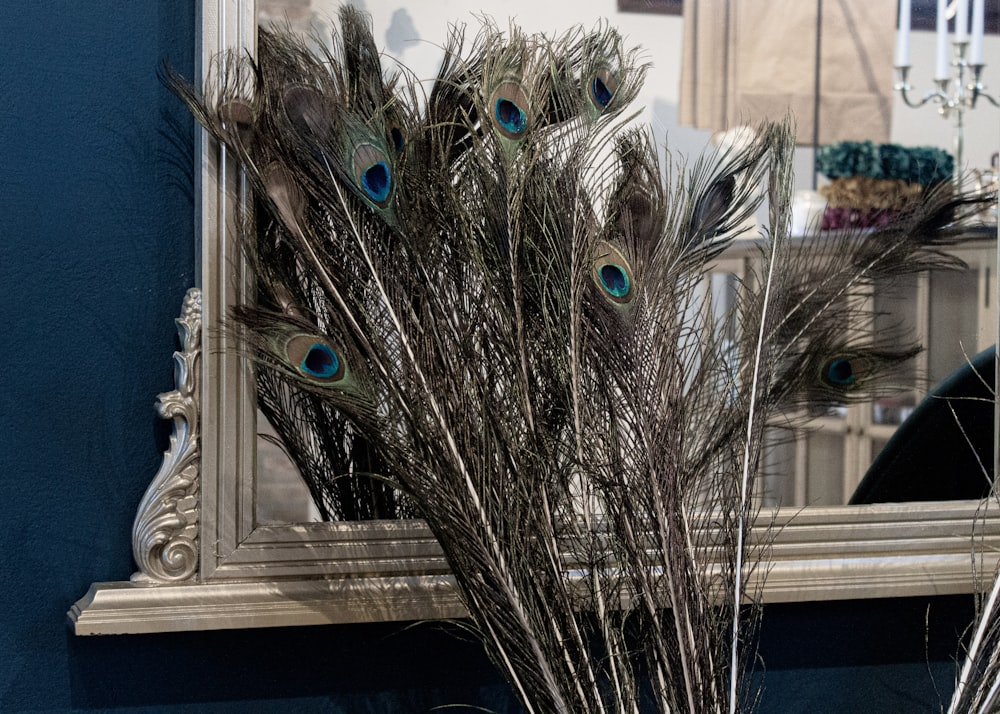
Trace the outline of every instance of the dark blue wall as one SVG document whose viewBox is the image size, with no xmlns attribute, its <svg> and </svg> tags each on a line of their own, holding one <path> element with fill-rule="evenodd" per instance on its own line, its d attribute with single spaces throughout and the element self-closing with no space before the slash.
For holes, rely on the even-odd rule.
<svg viewBox="0 0 1000 714">
<path fill-rule="evenodd" d="M 124 580 L 132 570 L 129 535 L 134 510 L 166 447 L 167 426 L 153 412 L 154 395 L 173 388 L 171 353 L 176 347 L 173 319 L 193 278 L 191 122 L 157 80 L 157 69 L 165 58 L 187 76 L 192 75 L 194 0 L 59 2 L 6 2 L 0 18 L 0 280 L 7 298 L 0 303 L 4 333 L 0 379 L 0 519 L 4 536 L 0 544 L 0 711 L 250 711 L 421 712 L 442 704 L 471 703 L 511 710 L 508 692 L 475 645 L 435 625 L 382 625 L 76 639 L 65 626 L 65 612 L 94 580 Z M 924 625 L 928 601 L 907 600 L 770 607 L 761 648 L 768 664 L 764 705 L 765 711 L 937 711 L 932 670 L 945 698 L 951 686 L 958 629 L 969 620 L 968 597 L 932 600 L 931 650 L 925 656 Z"/>
</svg>

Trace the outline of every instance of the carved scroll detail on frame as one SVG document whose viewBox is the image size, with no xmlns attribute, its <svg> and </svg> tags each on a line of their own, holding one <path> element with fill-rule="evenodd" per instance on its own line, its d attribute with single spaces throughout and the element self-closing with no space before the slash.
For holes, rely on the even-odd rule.
<svg viewBox="0 0 1000 714">
<path fill-rule="evenodd" d="M 132 537 L 133 555 L 140 570 L 130 577 L 134 583 L 152 585 L 192 581 L 199 569 L 198 551 L 200 458 L 199 414 L 200 410 L 199 369 L 201 350 L 202 299 L 200 290 L 193 288 L 186 293 L 180 317 L 175 320 L 182 349 L 174 354 L 174 375 L 176 390 L 158 395 L 157 410 L 162 419 L 173 419 L 173 433 L 161 466 L 140 503 L 133 527 Z"/>
</svg>

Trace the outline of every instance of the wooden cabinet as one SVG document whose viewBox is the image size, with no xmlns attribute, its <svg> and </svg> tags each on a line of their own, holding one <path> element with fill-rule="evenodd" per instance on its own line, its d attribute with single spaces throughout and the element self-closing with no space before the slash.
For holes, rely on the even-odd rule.
<svg viewBox="0 0 1000 714">
<path fill-rule="evenodd" d="M 807 426 L 789 427 L 786 419 L 773 422 L 768 435 L 768 446 L 758 490 L 764 505 L 802 506 L 846 504 L 872 461 L 902 421 L 933 386 L 968 359 L 995 342 L 997 320 L 995 240 L 991 230 L 948 251 L 961 258 L 967 267 L 958 270 L 932 271 L 888 284 L 876 284 L 861 296 L 867 307 L 868 323 L 850 326 L 877 341 L 897 324 L 911 329 L 925 350 L 901 369 L 898 380 L 900 391 L 892 396 L 845 407 L 811 409 Z M 705 287 L 715 314 L 731 303 L 736 291 L 751 273 L 758 253 L 750 245 L 738 242 L 717 260 Z"/>
</svg>

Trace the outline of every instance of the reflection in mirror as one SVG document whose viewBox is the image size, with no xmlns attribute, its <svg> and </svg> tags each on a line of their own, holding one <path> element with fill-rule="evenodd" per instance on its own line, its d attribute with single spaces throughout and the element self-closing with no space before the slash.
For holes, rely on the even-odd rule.
<svg viewBox="0 0 1000 714">
<path fill-rule="evenodd" d="M 963 269 L 918 275 L 893 284 L 875 283 L 863 298 L 869 306 L 870 321 L 850 328 L 875 339 L 903 328 L 927 349 L 902 366 L 897 376 L 898 393 L 879 396 L 870 403 L 809 409 L 812 419 L 807 429 L 789 429 L 777 422 L 772 426 L 760 489 L 762 505 L 796 507 L 847 504 L 873 461 L 901 423 L 926 396 L 930 388 L 994 341 L 997 301 L 988 299 L 995 291 L 995 243 L 988 230 L 979 238 L 955 247 L 951 253 L 967 265 Z M 360 6 L 372 15 L 376 40 L 381 40 L 387 57 L 402 62 L 421 78 L 434 77 L 448 22 L 468 22 L 474 27 L 477 21 L 449 10 L 371 1 Z M 640 118 L 651 121 L 658 140 L 669 145 L 676 159 L 700 154 L 711 139 L 708 132 L 678 126 L 675 100 L 665 88 L 678 80 L 674 72 L 681 57 L 672 57 L 669 43 L 643 37 L 641 27 L 627 15 L 617 15 L 616 24 L 624 23 L 631 40 L 649 47 L 654 65 L 637 105 L 647 107 Z M 268 436 L 258 442 L 256 518 L 259 524 L 344 519 L 343 511 L 316 506 L 300 476 Z M 330 26 L 339 4 L 336 0 L 260 0 L 257 6 L 260 23 L 288 24 L 313 40 L 331 37 Z M 906 145 L 951 144 L 948 121 L 931 121 L 897 102 L 892 115 L 889 139 Z M 736 245 L 723 255 L 705 290 L 719 299 L 724 290 L 734 290 L 747 273 L 753 247 Z M 554 9 L 551 18 L 532 4 L 511 1 L 485 5 L 482 12 L 500 19 L 515 15 L 528 31 L 566 23 Z M 817 179 L 821 190 L 827 179 L 814 171 L 812 146 L 799 146 L 796 159 L 798 200 L 813 201 L 804 210 L 816 219 L 816 201 L 824 201 L 812 188 Z M 967 139 L 968 168 L 985 168 L 995 142 L 992 123 L 984 124 L 981 116 L 970 116 Z M 933 40 L 931 33 L 913 35 L 914 78 L 926 71 L 921 58 L 932 53 L 919 51 Z M 609 11 L 600 3 L 594 3 L 573 20 L 588 25 L 587 12 L 593 11 L 593 23 Z M 986 37 L 987 65 L 998 52 L 992 37 Z M 660 72 L 657 60 L 664 55 L 671 70 Z M 891 80 L 886 77 L 883 95 L 891 92 Z M 923 22 L 918 7 L 915 27 Z M 348 513 L 375 512 L 350 508 Z"/>
<path fill-rule="evenodd" d="M 256 443 L 256 480 L 255 519 L 258 524 L 265 525 L 316 522 L 325 520 L 299 471 L 288 457 L 277 434 L 264 415 L 258 409 L 256 422 L 259 434 Z"/>
<path fill-rule="evenodd" d="M 898 367 L 892 379 L 893 393 L 876 395 L 871 401 L 849 405 L 816 405 L 806 410 L 810 418 L 805 428 L 790 429 L 775 422 L 761 483 L 762 504 L 769 506 L 834 506 L 849 503 L 879 453 L 903 422 L 927 396 L 930 390 L 973 357 L 993 344 L 995 314 L 994 241 L 979 234 L 952 248 L 949 253 L 962 261 L 964 267 L 874 282 L 861 297 L 871 317 L 864 323 L 853 326 L 861 338 L 890 349 L 900 334 L 909 334 L 926 349 Z M 731 262 L 718 268 L 735 275 Z M 987 405 L 979 419 L 991 419 Z M 728 253 L 739 252 L 739 245 Z"/>
</svg>

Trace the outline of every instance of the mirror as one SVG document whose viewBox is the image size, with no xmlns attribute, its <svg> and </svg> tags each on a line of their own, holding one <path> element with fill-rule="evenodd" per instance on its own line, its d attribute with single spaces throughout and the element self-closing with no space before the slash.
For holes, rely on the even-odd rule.
<svg viewBox="0 0 1000 714">
<path fill-rule="evenodd" d="M 143 632 L 461 616 L 462 609 L 442 554 L 420 521 L 319 522 L 300 494 L 277 506 L 268 490 L 296 487 L 294 477 L 268 482 L 276 455 L 260 448 L 252 381 L 247 367 L 220 327 L 227 308 L 241 300 L 248 285 L 229 231 L 244 191 L 232 160 L 204 135 L 200 145 L 201 290 L 190 293 L 177 320 L 183 348 L 176 355 L 176 391 L 160 396 L 161 413 L 175 422 L 172 444 L 139 509 L 132 540 L 139 570 L 129 582 L 97 583 L 71 610 L 70 619 L 77 634 Z M 977 549 L 982 572 L 991 573 L 1000 541 L 1000 521 L 977 501 L 783 508 L 763 598 L 770 602 L 972 592 L 981 571 L 970 568 L 970 551 Z M 709 132 L 678 127 L 676 102 L 656 95 L 659 88 L 678 84 L 678 61 L 657 61 L 658 53 L 679 53 L 682 26 L 680 17 L 614 14 L 609 1 L 595 4 L 594 19 L 605 14 L 634 42 L 645 46 L 657 67 L 647 78 L 644 116 L 680 155 L 697 155 L 711 138 Z M 415 68 L 419 57 L 434 57 L 448 20 L 475 20 L 448 6 L 413 14 L 369 0 L 378 38 Z M 245 0 L 202 0 L 202 66 L 224 47 L 253 47 L 258 8 Z M 509 2 L 491 10 L 499 17 L 518 14 L 529 29 L 553 30 L 566 24 L 555 8 Z M 996 146 L 996 118 L 988 107 L 980 111 L 993 128 L 974 142 L 971 117 L 968 142 Z M 982 287 L 992 264 L 986 256 L 976 267 L 977 301 L 994 294 Z M 812 156 L 805 150 L 796 168 L 804 187 L 812 181 Z M 922 129 L 949 127 L 928 109 L 929 118 L 912 121 Z M 312 24 L 312 10 L 295 1 L 295 20 Z M 990 43 L 987 67 L 1000 67 L 1000 46 Z M 911 136 L 899 129 L 900 143 L 928 143 L 931 136 Z M 411 45 L 401 42 L 415 31 L 428 41 Z M 982 166 L 985 158 L 969 149 L 969 161 Z M 775 492 L 795 494 L 787 482 L 775 485 Z M 877 449 L 883 437 L 872 433 L 869 451 Z M 896 107 L 894 123 L 908 110 Z M 907 290 L 931 292 L 916 283 Z M 966 290 L 971 281 L 960 279 L 957 286 Z M 573 20 L 589 24 L 580 11 Z M 914 77 L 928 75 L 914 66 Z"/>
</svg>

